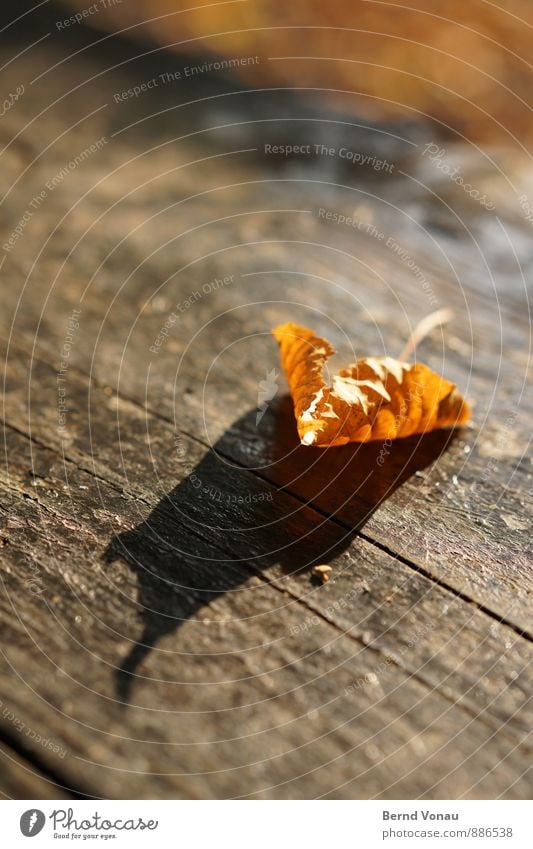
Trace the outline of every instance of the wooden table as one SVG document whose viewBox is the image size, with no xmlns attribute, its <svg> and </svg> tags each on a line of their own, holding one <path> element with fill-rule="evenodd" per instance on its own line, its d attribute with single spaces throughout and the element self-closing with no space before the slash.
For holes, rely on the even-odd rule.
<svg viewBox="0 0 533 849">
<path fill-rule="evenodd" d="M 0 122 L 2 190 L 1 345 L 6 359 L 0 492 L 2 793 L 5 797 L 210 798 L 527 798 L 531 792 L 531 464 L 527 454 L 533 396 L 526 391 L 530 326 L 525 282 L 533 264 L 532 231 L 517 196 L 532 189 L 531 168 L 524 159 L 439 138 L 436 128 L 411 125 L 372 128 L 357 118 L 349 95 L 342 115 L 288 91 L 242 92 L 233 80 L 208 73 L 172 82 L 171 75 L 196 61 L 71 28 L 60 32 L 44 13 L 4 31 L 5 92 L 26 87 Z M 417 356 L 454 381 L 475 405 L 471 427 L 400 441 L 384 449 L 380 444 L 323 451 L 298 447 L 291 408 L 270 329 L 281 320 L 302 321 L 328 336 L 344 357 L 398 353 L 417 320 L 440 306 L 454 309 L 454 321 L 422 343 Z M 451 161 L 478 194 L 470 194 L 438 164 Z M 329 583 L 315 583 L 311 568 L 323 562 L 333 567 Z M 273 386 L 264 416 L 256 416 L 262 380 Z M 264 146 L 303 145 L 297 156 Z"/>
</svg>

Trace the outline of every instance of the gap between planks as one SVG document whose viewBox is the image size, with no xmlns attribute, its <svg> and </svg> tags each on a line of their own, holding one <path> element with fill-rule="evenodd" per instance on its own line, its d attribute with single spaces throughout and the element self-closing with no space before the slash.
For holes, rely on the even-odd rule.
<svg viewBox="0 0 533 849">
<path fill-rule="evenodd" d="M 230 454 L 217 449 L 218 454 L 232 463 L 240 469 L 271 485 L 278 491 L 283 491 L 299 502 L 336 525 L 350 532 L 422 576 L 445 591 L 482 612 L 497 622 L 508 627 L 521 638 L 533 643 L 533 634 L 499 614 L 487 606 L 471 598 L 464 592 L 455 588 L 403 555 L 399 554 L 361 530 L 352 528 L 350 524 L 322 509 L 312 501 L 307 500 L 287 487 L 281 487 L 266 475 L 260 474 L 257 470 L 248 468 Z M 64 457 L 82 471 L 122 492 L 129 497 L 153 507 L 150 502 L 122 489 L 108 479 L 99 475 L 94 469 L 80 465 L 78 461 L 63 452 Z M 158 411 L 141 403 L 138 399 L 127 394 L 116 392 L 116 397 L 127 401 L 139 409 L 157 419 L 173 426 L 172 420 Z M 44 448 L 57 452 L 57 448 L 10 424 L 5 422 L 13 430 Z M 17 344 L 18 349 L 50 368 L 54 368 L 42 351 L 36 355 L 35 348 L 31 351 Z M 76 365 L 71 370 L 96 387 L 103 389 L 103 384 Z M 181 428 L 177 431 L 209 451 L 212 447 L 195 435 Z M 204 539 L 201 535 L 195 534 L 199 538 Z"/>
</svg>

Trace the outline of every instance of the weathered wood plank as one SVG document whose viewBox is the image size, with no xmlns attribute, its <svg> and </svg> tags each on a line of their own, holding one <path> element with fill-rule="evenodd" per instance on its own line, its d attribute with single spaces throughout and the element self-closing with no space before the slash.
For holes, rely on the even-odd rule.
<svg viewBox="0 0 533 849">
<path fill-rule="evenodd" d="M 254 97 L 253 125 L 248 93 L 219 99 L 226 85 L 204 78 L 196 88 L 157 92 L 158 100 L 131 99 L 117 108 L 112 94 L 155 72 L 168 60 L 134 61 L 135 51 L 115 43 L 106 51 L 86 51 L 28 89 L 0 126 L 6 239 L 27 206 L 77 152 L 104 135 L 107 143 L 52 190 L 3 264 L 3 325 L 9 348 L 5 404 L 7 461 L 1 492 L 3 586 L 0 615 L 8 637 L 2 672 L 10 708 L 29 727 L 42 729 L 68 751 L 65 758 L 45 750 L 46 765 L 76 792 L 115 797 L 318 796 L 528 797 L 526 736 L 530 728 L 530 645 L 521 635 L 530 627 L 530 466 L 525 459 L 532 399 L 524 397 L 529 330 L 521 269 L 532 262 L 527 223 L 518 218 L 504 172 L 469 165 L 471 177 L 497 194 L 499 219 L 491 220 L 436 172 L 410 141 L 298 111 L 283 92 Z M 476 401 L 474 428 L 445 444 L 439 436 L 394 447 L 378 471 L 374 448 L 322 454 L 296 448 L 290 408 L 279 396 L 256 428 L 257 384 L 278 361 L 268 330 L 287 317 L 312 323 L 346 351 L 354 340 L 359 353 L 398 353 L 413 321 L 437 305 L 454 307 L 457 320 L 443 342 L 437 335 L 420 352 Z M 394 172 L 373 177 L 343 166 L 339 158 L 280 161 L 264 154 L 264 144 L 292 138 L 378 150 L 394 162 Z M 64 373 L 68 404 L 66 440 L 58 439 L 58 375 L 72 309 L 81 309 Z M 51 39 L 34 54 L 33 75 L 72 53 L 71 35 Z M 229 128 L 208 130 L 199 96 L 212 96 Z M 309 566 L 319 558 L 332 563 L 334 579 L 322 587 L 309 582 Z M 358 229 L 324 221 L 322 207 L 360 220 Z M 149 350 L 173 310 L 180 314 L 156 353 Z M 391 235 L 423 275 L 386 244 Z M 6 85 L 19 78 L 15 62 L 6 71 Z M 165 114 L 123 129 L 162 108 Z M 24 127 L 44 107 L 43 118 Z M 431 195 L 440 191 L 450 208 Z"/>
<path fill-rule="evenodd" d="M 16 507 L 5 552 L 8 596 L 17 598 L 17 618 L 7 617 L 8 647 L 4 658 L 22 677 L 8 676 L 11 708 L 26 722 L 40 722 L 68 752 L 61 764 L 62 774 L 79 787 L 82 764 L 83 793 L 150 796 L 227 796 L 247 794 L 252 796 L 367 795 L 395 796 L 404 792 L 430 797 L 451 793 L 453 789 L 475 797 L 508 792 L 513 799 L 527 793 L 527 785 L 520 777 L 523 761 L 515 742 L 491 728 L 391 664 L 379 679 L 379 687 L 354 685 L 375 668 L 376 651 L 356 646 L 321 618 L 307 631 L 304 645 L 300 636 L 301 614 L 294 615 L 294 604 L 272 604 L 272 587 L 251 582 L 245 587 L 245 617 L 235 617 L 235 601 L 224 594 L 211 601 L 207 619 L 191 618 L 188 597 L 154 584 L 151 604 L 161 612 L 183 620 L 177 640 L 170 631 L 140 669 L 134 705 L 127 713 L 113 695 L 117 646 L 127 648 L 126 634 L 141 635 L 131 572 L 119 563 L 95 569 L 105 546 L 74 523 L 26 499 Z M 32 562 L 35 550 L 41 551 L 39 567 L 44 587 L 42 595 L 22 592 L 21 561 Z M 198 541 L 195 558 L 180 553 L 182 580 L 194 578 L 198 557 L 210 555 Z M 147 542 L 142 558 L 146 568 L 162 573 L 164 553 Z M 176 567 L 176 555 L 170 551 L 167 569 Z M 27 686 L 39 694 L 39 699 L 27 699 Z M 52 613 L 56 625 L 51 629 L 45 612 Z M 99 517 L 102 530 L 113 521 Z M 497 774 L 488 775 L 495 762 L 500 764 Z M 259 616 L 260 627 L 250 625 Z"/>
</svg>

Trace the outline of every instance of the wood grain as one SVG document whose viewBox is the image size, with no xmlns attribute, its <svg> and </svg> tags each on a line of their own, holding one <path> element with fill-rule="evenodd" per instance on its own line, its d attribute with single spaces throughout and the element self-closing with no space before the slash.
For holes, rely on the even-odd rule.
<svg viewBox="0 0 533 849">
<path fill-rule="evenodd" d="M 22 66 L 14 60 L 4 71 L 8 90 L 24 77 L 27 89 L 0 124 L 3 244 L 48 181 L 57 178 L 3 260 L 0 353 L 5 364 L 2 413 L 4 458 L 0 470 L 1 619 L 4 636 L 0 674 L 6 715 L 0 717 L 9 765 L 0 789 L 7 796 L 59 794 L 117 798 L 460 798 L 529 798 L 531 706 L 531 468 L 527 455 L 531 415 L 528 366 L 529 320 L 522 272 L 532 260 L 528 224 L 517 212 L 509 182 L 526 173 L 524 164 L 501 153 L 492 171 L 484 152 L 454 147 L 466 174 L 498 201 L 498 215 L 490 217 L 456 185 L 447 184 L 422 154 L 426 128 L 360 126 L 363 122 L 302 104 L 286 92 L 228 91 L 226 81 L 206 75 L 195 83 L 117 102 L 113 95 L 177 65 L 159 52 L 144 59 L 118 39 L 94 46 L 95 37 L 81 31 L 52 33 Z M 454 382 L 475 403 L 474 426 L 453 434 L 442 432 L 386 446 L 364 446 L 321 452 L 299 448 L 283 382 L 257 425 L 258 384 L 279 364 L 270 328 L 283 320 L 304 321 L 332 339 L 343 357 L 399 352 L 415 321 L 437 306 L 451 306 L 455 323 L 426 341 L 417 355 Z M 395 166 L 390 173 L 350 168 L 338 157 L 271 157 L 263 146 L 291 141 L 378 152 Z M 103 137 L 107 141 L 67 175 L 57 176 L 74 155 Z M 330 563 L 333 577 L 324 585 L 313 579 L 312 566 Z M 4 47 L 6 61 L 24 44 L 24 29 Z M 358 220 L 357 228 L 326 219 L 321 209 Z M 10 717 L 33 732 L 22 744 Z M 34 19 L 34 41 L 50 20 Z M 60 420 L 60 396 L 68 409 Z"/>
</svg>

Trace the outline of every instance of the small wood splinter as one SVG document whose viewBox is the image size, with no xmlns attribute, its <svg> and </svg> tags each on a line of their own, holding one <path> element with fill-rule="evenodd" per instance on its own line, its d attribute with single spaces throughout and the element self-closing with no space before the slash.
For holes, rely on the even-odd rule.
<svg viewBox="0 0 533 849">
<path fill-rule="evenodd" d="M 332 567 L 326 564 L 316 565 L 318 566 L 313 567 L 313 574 L 323 582 L 321 583 L 326 583 L 330 578 L 330 574 L 332 571 Z"/>
<path fill-rule="evenodd" d="M 280 325 L 272 331 L 279 344 L 281 360 L 293 399 L 298 432 L 301 444 L 306 446 L 325 447 L 375 440 L 390 440 L 443 428 L 450 428 L 466 422 L 470 416 L 469 406 L 453 384 L 418 362 L 408 364 L 404 360 L 433 328 L 451 318 L 450 310 L 440 310 L 428 316 L 416 327 L 398 360 L 386 356 L 361 358 L 332 376 L 331 386 L 327 386 L 323 375 L 325 363 L 335 353 L 331 344 L 308 328 L 291 323 Z"/>
</svg>

